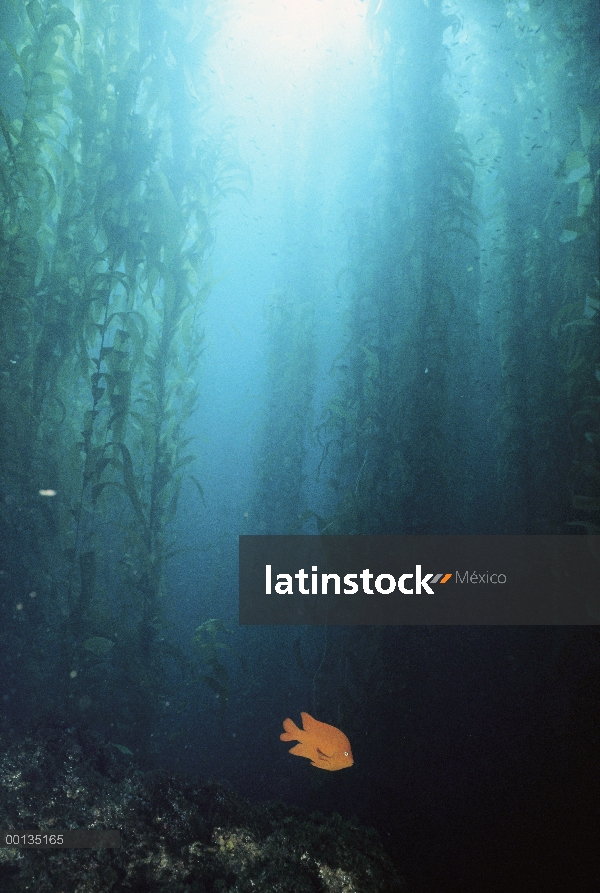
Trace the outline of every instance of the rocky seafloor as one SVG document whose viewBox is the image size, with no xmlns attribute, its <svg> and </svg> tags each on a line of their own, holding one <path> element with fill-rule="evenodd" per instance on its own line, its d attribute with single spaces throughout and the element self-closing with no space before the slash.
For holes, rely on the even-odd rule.
<svg viewBox="0 0 600 893">
<path fill-rule="evenodd" d="M 0 829 L 53 831 L 76 829 L 121 829 L 120 849 L 44 849 L 0 848 L 0 890 L 4 893 L 249 893 L 400 893 L 407 888 L 383 850 L 375 832 L 335 815 L 310 814 L 281 804 L 250 804 L 220 785 L 194 783 L 170 774 L 143 771 L 114 746 L 81 729 L 42 729 L 23 737 L 0 737 Z"/>
</svg>

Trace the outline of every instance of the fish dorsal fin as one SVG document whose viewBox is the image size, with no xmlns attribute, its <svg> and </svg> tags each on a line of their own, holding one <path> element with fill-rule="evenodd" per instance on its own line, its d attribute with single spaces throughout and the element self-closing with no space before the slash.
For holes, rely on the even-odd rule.
<svg viewBox="0 0 600 893">
<path fill-rule="evenodd" d="M 315 719 L 309 714 L 305 712 L 301 712 L 302 722 L 304 731 L 317 731 L 323 724 Z"/>
</svg>

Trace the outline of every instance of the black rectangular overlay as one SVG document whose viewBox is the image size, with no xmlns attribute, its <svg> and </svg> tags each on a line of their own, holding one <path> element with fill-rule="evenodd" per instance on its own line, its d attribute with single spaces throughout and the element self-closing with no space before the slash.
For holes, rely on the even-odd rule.
<svg viewBox="0 0 600 893">
<path fill-rule="evenodd" d="M 239 541 L 239 616 L 241 625 L 295 625 L 318 624 L 345 625 L 439 625 L 520 624 L 563 625 L 600 623 L 600 536 L 240 536 Z"/>
</svg>

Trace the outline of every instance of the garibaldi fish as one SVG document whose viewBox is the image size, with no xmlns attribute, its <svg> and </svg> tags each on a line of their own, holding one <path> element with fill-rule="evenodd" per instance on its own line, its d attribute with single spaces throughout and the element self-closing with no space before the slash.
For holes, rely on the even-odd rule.
<svg viewBox="0 0 600 893">
<path fill-rule="evenodd" d="M 312 765 L 316 767 L 331 771 L 339 770 L 353 765 L 353 757 L 349 740 L 345 734 L 336 727 L 316 720 L 306 712 L 301 713 L 303 728 L 299 729 L 290 718 L 286 718 L 283 723 L 284 731 L 280 736 L 281 741 L 296 741 L 300 742 L 290 749 L 290 753 L 310 759 Z"/>
</svg>

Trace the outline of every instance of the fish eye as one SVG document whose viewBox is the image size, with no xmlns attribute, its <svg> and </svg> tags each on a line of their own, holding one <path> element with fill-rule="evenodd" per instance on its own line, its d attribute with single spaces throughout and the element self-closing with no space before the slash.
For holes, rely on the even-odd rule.
<svg viewBox="0 0 600 893">
<path fill-rule="evenodd" d="M 349 756 L 349 752 L 344 752 L 344 756 Z"/>
</svg>

